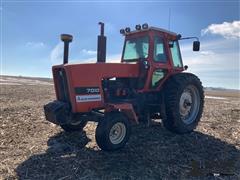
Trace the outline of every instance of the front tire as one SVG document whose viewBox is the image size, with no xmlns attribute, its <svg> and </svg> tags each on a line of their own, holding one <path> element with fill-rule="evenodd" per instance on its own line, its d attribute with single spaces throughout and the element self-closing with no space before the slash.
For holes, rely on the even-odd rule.
<svg viewBox="0 0 240 180">
<path fill-rule="evenodd" d="M 166 128 L 171 131 L 180 134 L 192 132 L 196 127 L 202 115 L 204 102 L 204 95 L 203 88 L 201 82 L 198 77 L 190 73 L 181 73 L 173 76 L 168 80 L 166 85 L 164 89 L 166 117 L 163 119 L 163 123 Z"/>
<path fill-rule="evenodd" d="M 109 151 L 113 151 L 118 149 L 123 148 L 129 139 L 131 131 L 131 127 L 130 123 L 128 119 L 123 113 L 117 112 L 111 112 L 106 114 L 104 119 L 99 122 L 96 131 L 95 135 L 96 141 L 98 145 L 102 150 Z"/>
<path fill-rule="evenodd" d="M 80 117 L 75 117 L 75 121 L 71 123 L 67 124 L 62 124 L 60 125 L 63 130 L 67 132 L 69 132 L 82 131 L 85 126 L 86 126 L 87 122 L 86 118 Z"/>
</svg>

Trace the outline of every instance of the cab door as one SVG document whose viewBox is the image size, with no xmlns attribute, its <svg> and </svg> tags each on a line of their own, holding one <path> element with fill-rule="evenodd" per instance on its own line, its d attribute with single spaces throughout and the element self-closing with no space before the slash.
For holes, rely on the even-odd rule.
<svg viewBox="0 0 240 180">
<path fill-rule="evenodd" d="M 150 88 L 152 89 L 156 89 L 160 86 L 161 82 L 165 79 L 168 73 L 169 62 L 169 58 L 167 54 L 167 46 L 166 48 L 167 43 L 164 37 L 155 35 L 154 37 L 153 44 L 153 58 L 152 63 L 153 61 L 154 68 L 152 72 L 152 76 L 150 84 Z"/>
</svg>

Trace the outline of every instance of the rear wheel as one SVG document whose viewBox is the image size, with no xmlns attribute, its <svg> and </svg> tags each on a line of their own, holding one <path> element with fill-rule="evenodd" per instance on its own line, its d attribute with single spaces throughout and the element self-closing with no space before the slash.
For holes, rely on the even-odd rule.
<svg viewBox="0 0 240 180">
<path fill-rule="evenodd" d="M 105 118 L 99 122 L 96 131 L 95 135 L 97 144 L 102 150 L 111 151 L 119 149 L 123 147 L 124 147 L 130 136 L 131 128 L 131 127 L 130 123 L 128 119 L 123 113 L 117 112 L 111 112 L 107 114 L 106 114 Z"/>
<path fill-rule="evenodd" d="M 182 134 L 183 133 L 187 133 L 193 131 L 196 127 L 201 118 L 203 109 L 204 101 L 204 97 L 203 88 L 201 83 L 199 79 L 195 75 L 188 73 L 180 73 L 170 78 L 167 83 L 164 89 L 165 96 L 166 116 L 163 120 L 163 123 L 166 128 L 171 131 Z"/>
</svg>

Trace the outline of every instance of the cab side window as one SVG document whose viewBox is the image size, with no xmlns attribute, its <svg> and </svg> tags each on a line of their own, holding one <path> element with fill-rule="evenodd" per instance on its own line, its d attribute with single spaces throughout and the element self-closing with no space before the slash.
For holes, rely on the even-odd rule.
<svg viewBox="0 0 240 180">
<path fill-rule="evenodd" d="M 178 68 L 183 67 L 180 53 L 179 45 L 177 41 L 170 41 L 169 44 L 170 50 L 171 48 L 171 53 L 174 66 L 174 67 Z"/>
<path fill-rule="evenodd" d="M 167 61 L 166 51 L 164 46 L 164 42 L 162 38 L 161 37 L 157 37 L 157 35 L 154 39 L 154 61 L 162 63 L 166 63 Z"/>
<path fill-rule="evenodd" d="M 152 77 L 152 81 L 151 86 L 152 88 L 156 88 L 159 84 L 160 82 L 165 76 L 167 72 L 166 70 L 162 69 L 156 69 L 153 73 Z"/>
</svg>

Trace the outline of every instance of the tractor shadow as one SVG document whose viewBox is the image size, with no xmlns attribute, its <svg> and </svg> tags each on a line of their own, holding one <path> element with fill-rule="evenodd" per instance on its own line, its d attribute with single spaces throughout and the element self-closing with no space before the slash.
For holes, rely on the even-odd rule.
<svg viewBox="0 0 240 180">
<path fill-rule="evenodd" d="M 186 179 L 194 179 L 199 178 L 210 179 L 214 179 L 214 176 L 222 177 L 228 179 L 238 179 L 240 170 L 240 151 L 232 145 L 200 132 L 196 132 L 186 135 L 178 135 L 171 133 L 163 128 L 160 123 L 147 128 L 141 126 L 133 127 L 132 135 L 129 142 L 124 149 L 113 152 L 105 152 L 98 149 L 97 147 L 93 148 L 85 147 L 91 140 L 86 136 L 86 132 L 68 134 L 68 133 L 61 132 L 52 137 L 48 141 L 48 148 L 45 153 L 33 155 L 28 159 L 20 164 L 16 170 L 19 179 L 110 179 Z"/>
</svg>

